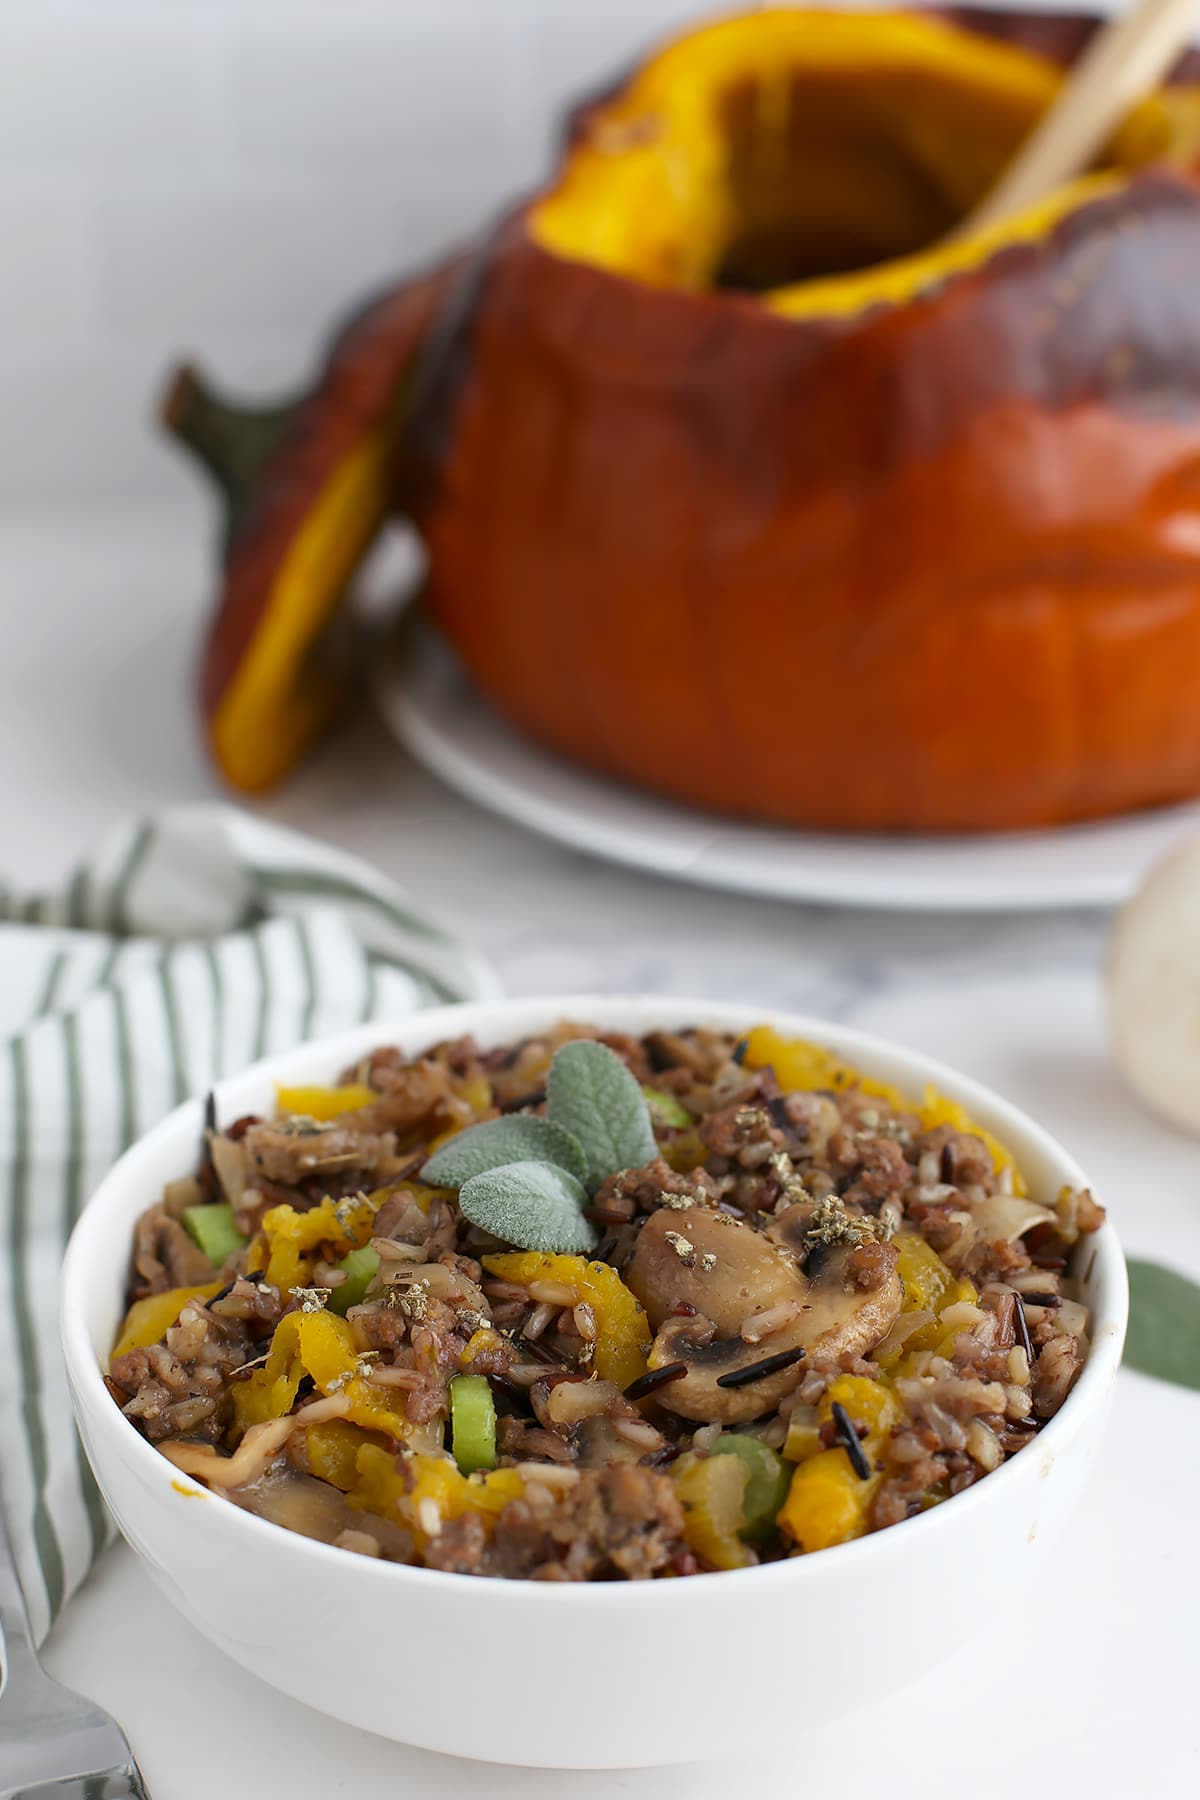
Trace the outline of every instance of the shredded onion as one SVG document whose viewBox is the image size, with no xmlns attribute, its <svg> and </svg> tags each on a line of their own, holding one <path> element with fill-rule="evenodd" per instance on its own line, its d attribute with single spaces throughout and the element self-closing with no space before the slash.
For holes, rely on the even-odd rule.
<svg viewBox="0 0 1200 1800">
<path fill-rule="evenodd" d="M 248 1184 L 246 1154 L 242 1144 L 220 1133 L 208 1133 L 208 1142 L 211 1159 L 225 1197 L 235 1209 L 240 1205 Z"/>
<path fill-rule="evenodd" d="M 421 1263 L 426 1257 L 426 1246 L 409 1243 L 385 1236 L 373 1236 L 370 1241 L 371 1246 L 379 1256 L 382 1262 L 400 1262 Z"/>
<path fill-rule="evenodd" d="M 177 1467 L 217 1488 L 239 1487 L 257 1479 L 285 1443 L 295 1428 L 344 1416 L 349 1410 L 349 1398 L 344 1394 L 334 1394 L 314 1401 L 295 1414 L 250 1426 L 233 1456 L 225 1457 L 211 1446 L 169 1442 L 160 1446 L 161 1453 Z"/>
<path fill-rule="evenodd" d="M 917 1310 L 901 1313 L 891 1330 L 872 1353 L 874 1357 L 886 1356 L 900 1349 L 909 1338 L 925 1326 L 933 1321 L 935 1316 L 933 1312 L 928 1310 Z"/>
<path fill-rule="evenodd" d="M 1057 1224 L 1056 1215 L 1048 1209 L 1022 1197 L 995 1191 L 986 1196 L 967 1213 L 954 1216 L 962 1220 L 963 1228 L 957 1239 L 942 1253 L 945 1261 L 953 1268 L 961 1267 L 969 1251 L 976 1243 L 1001 1241 L 1012 1242 L 1040 1224 Z"/>
<path fill-rule="evenodd" d="M 200 1183 L 195 1177 L 187 1176 L 167 1183 L 164 1188 L 163 1199 L 164 1209 L 171 1218 L 180 1219 L 186 1207 L 205 1201 L 206 1196 Z"/>
</svg>

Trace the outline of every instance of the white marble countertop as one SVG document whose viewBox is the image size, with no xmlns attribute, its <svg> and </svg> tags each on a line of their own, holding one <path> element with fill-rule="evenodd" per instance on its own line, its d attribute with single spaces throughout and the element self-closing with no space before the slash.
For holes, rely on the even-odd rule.
<svg viewBox="0 0 1200 1800">
<path fill-rule="evenodd" d="M 1121 1086 L 1106 1056 L 1099 978 L 1106 922 L 1090 914 L 959 920 L 802 908 L 698 891 L 595 863 L 487 817 L 422 774 L 364 715 L 264 809 L 370 856 L 491 957 L 511 991 L 632 990 L 704 994 L 808 1009 L 896 1036 L 958 1064 L 1035 1112 L 1084 1161 L 1130 1248 L 1200 1270 L 1200 1147 L 1155 1123 Z M 986 1610 L 989 1627 L 976 1648 L 906 1695 L 880 1703 L 868 1699 L 890 1647 L 848 1675 L 866 1696 L 852 1729 L 764 1719 L 762 1741 L 737 1764 L 573 1777 L 581 1794 L 702 1800 L 762 1781 L 768 1791 L 855 1797 L 885 1781 L 892 1800 L 968 1787 L 977 1800 L 1006 1800 L 1028 1787 L 1107 1799 L 1194 1792 L 1200 1779 L 1200 1725 L 1193 1697 L 1200 1572 L 1193 1531 L 1200 1476 L 1200 1398 L 1124 1373 L 1089 1505 L 1075 1533 L 1031 1592 L 992 1594 L 982 1570 L 977 1591 L 914 1596 L 914 1605 Z M 205 587 L 206 513 L 196 507 L 0 519 L 0 569 L 7 634 L 0 670 L 0 867 L 23 886 L 58 875 L 81 847 L 127 813 L 215 791 L 196 738 L 188 679 Z M 171 1611 L 124 1548 L 109 1555 L 53 1633 L 45 1658 L 55 1674 L 107 1704 L 126 1724 L 156 1800 L 204 1800 L 236 1770 L 237 1791 L 307 1800 L 342 1794 L 377 1800 L 409 1785 L 433 1796 L 507 1795 L 555 1795 L 561 1775 L 478 1768 L 367 1738 L 301 1709 L 226 1662 Z M 995 1754 L 1019 1745 L 1017 1769 Z"/>
</svg>

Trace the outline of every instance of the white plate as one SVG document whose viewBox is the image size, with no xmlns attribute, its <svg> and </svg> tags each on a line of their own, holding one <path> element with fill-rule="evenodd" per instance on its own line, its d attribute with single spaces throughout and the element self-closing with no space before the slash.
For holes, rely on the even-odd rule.
<svg viewBox="0 0 1200 1800">
<path fill-rule="evenodd" d="M 546 753 L 505 725 L 476 692 L 452 653 L 426 626 L 405 632 L 381 660 L 375 683 L 378 702 L 392 730 L 425 765 L 470 799 L 549 837 L 604 858 L 696 883 L 776 898 L 925 911 L 1006 910 L 1113 905 L 1127 896 L 1147 868 L 1177 839 L 1200 827 L 1200 804 L 1193 803 L 1097 824 L 975 838 L 842 835 L 754 825 L 700 813 L 596 776 Z"/>
</svg>

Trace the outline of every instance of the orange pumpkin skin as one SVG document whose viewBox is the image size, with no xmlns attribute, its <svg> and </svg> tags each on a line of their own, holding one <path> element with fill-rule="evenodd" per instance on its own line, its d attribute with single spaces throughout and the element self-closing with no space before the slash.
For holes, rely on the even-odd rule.
<svg viewBox="0 0 1200 1800">
<path fill-rule="evenodd" d="M 496 239 L 470 329 L 470 368 L 443 400 L 452 417 L 421 523 L 431 555 L 429 605 L 483 691 L 514 724 L 563 755 L 690 803 L 784 822 L 831 827 L 955 830 L 1032 826 L 1143 807 L 1200 791 L 1200 188 L 1187 179 L 1149 173 L 1066 218 L 1045 244 L 1016 247 L 922 300 L 845 322 L 790 321 L 747 299 L 648 288 L 545 253 L 518 216 Z"/>
<path fill-rule="evenodd" d="M 1200 187 L 1189 172 L 1147 169 L 1062 212 L 1057 223 L 890 303 L 789 315 L 751 296 L 634 279 L 547 248 L 535 202 L 504 225 L 483 254 L 403 285 L 359 314 L 340 335 L 319 385 L 257 462 L 228 547 L 223 591 L 205 651 L 201 703 L 215 759 L 233 784 L 253 790 L 278 780 L 318 732 L 342 690 L 322 635 L 391 504 L 418 517 L 431 555 L 428 603 L 484 692 L 523 731 L 581 763 L 707 808 L 790 823 L 854 829 L 985 830 L 1079 819 L 1169 801 L 1200 790 Z M 945 9 L 968 43 L 999 36 L 1066 63 L 1088 34 L 1086 20 Z M 947 141 L 976 181 L 991 127 L 970 111 Z M 863 22 L 864 93 L 870 96 L 871 21 Z M 575 120 L 572 153 L 606 104 Z M 777 29 L 753 14 L 734 33 Z M 1000 80 L 996 119 L 1011 104 Z"/>
</svg>

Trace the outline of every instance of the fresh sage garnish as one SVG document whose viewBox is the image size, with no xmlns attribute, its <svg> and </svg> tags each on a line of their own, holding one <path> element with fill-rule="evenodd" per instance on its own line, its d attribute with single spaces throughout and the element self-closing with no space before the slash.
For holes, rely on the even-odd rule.
<svg viewBox="0 0 1200 1800">
<path fill-rule="evenodd" d="M 1164 1381 L 1200 1391 L 1200 1285 L 1170 1268 L 1136 1259 L 1129 1259 L 1130 1319 L 1123 1360 L 1127 1366 Z"/>
<path fill-rule="evenodd" d="M 557 1051 L 550 1067 L 547 1088 L 547 1110 L 550 1120 L 570 1132 L 583 1149 L 588 1189 L 593 1192 L 607 1176 L 649 1163 L 658 1153 L 645 1096 L 625 1063 L 608 1047 L 596 1041 L 583 1039 L 567 1043 Z"/>
<path fill-rule="evenodd" d="M 548 1077 L 547 1116 L 522 1112 L 483 1122 L 455 1135 L 425 1161 L 420 1178 L 430 1185 L 457 1188 L 462 1215 L 490 1234 L 521 1249 L 568 1253 L 594 1248 L 598 1234 L 582 1213 L 589 1196 L 607 1176 L 644 1165 L 658 1154 L 646 1096 L 624 1063 L 606 1046 L 588 1039 L 563 1045 L 553 1058 Z"/>
<path fill-rule="evenodd" d="M 594 1228 L 581 1212 L 588 1198 L 580 1182 L 567 1171 L 540 1161 L 522 1160 L 472 1176 L 459 1191 L 459 1206 L 464 1216 L 494 1237 L 523 1249 L 559 1253 L 577 1253 L 593 1248 L 598 1238 Z"/>
<path fill-rule="evenodd" d="M 436 1186 L 459 1188 L 475 1176 L 510 1164 L 533 1162 L 553 1165 L 570 1173 L 580 1182 L 586 1179 L 587 1169 L 582 1147 L 568 1130 L 537 1114 L 515 1114 L 492 1119 L 455 1135 L 425 1161 L 421 1180 Z"/>
</svg>

